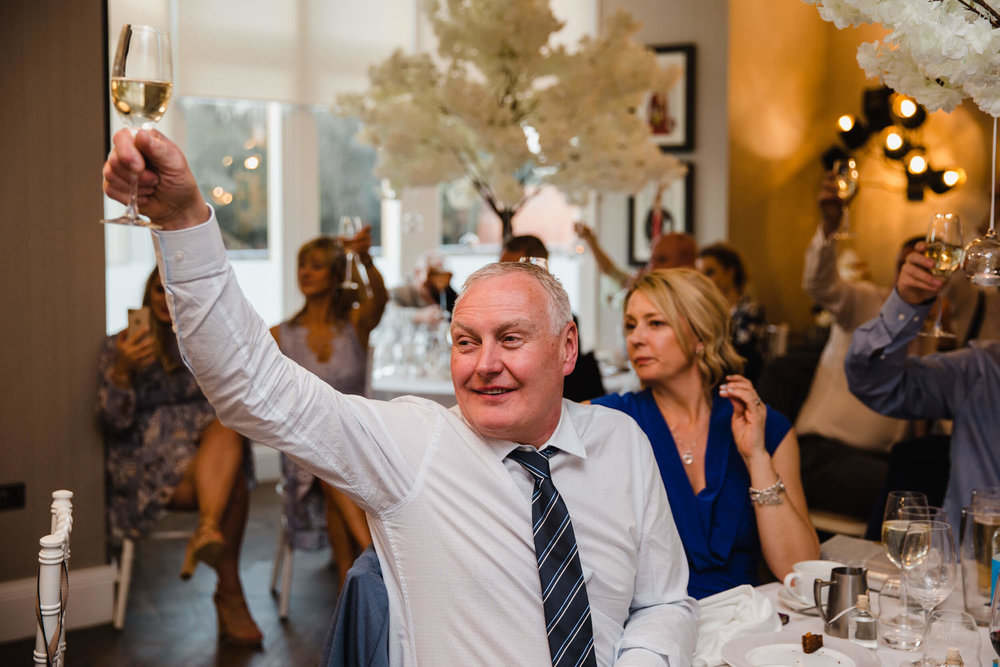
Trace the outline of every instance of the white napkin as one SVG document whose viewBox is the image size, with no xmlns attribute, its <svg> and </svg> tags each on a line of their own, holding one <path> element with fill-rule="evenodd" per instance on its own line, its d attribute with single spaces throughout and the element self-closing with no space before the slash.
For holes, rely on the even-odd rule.
<svg viewBox="0 0 1000 667">
<path fill-rule="evenodd" d="M 731 639 L 748 634 L 776 632 L 781 629 L 781 622 L 775 609 L 767 597 L 749 585 L 741 585 L 700 600 L 701 612 L 697 645 L 693 661 L 693 667 L 713 667 L 727 664 L 721 657 L 722 647 Z"/>
</svg>

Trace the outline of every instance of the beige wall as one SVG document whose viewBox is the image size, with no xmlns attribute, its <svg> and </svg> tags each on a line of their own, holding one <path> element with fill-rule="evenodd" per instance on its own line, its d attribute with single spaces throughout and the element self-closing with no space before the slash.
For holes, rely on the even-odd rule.
<svg viewBox="0 0 1000 667">
<path fill-rule="evenodd" d="M 766 306 L 770 321 L 789 321 L 797 331 L 808 327 L 810 301 L 801 291 L 802 256 L 817 223 L 815 199 L 822 172 L 818 157 L 836 140 L 835 121 L 843 113 L 860 113 L 862 90 L 877 83 L 867 80 L 855 60 L 857 44 L 879 38 L 880 30 L 869 26 L 841 31 L 821 20 L 815 8 L 798 0 L 770 0 L 766 3 L 734 0 L 729 3 L 729 130 L 730 142 L 729 239 L 745 253 L 756 293 Z M 947 208 L 966 215 L 966 220 L 980 223 L 988 213 L 989 145 L 991 122 L 980 112 L 960 107 L 950 114 L 934 113 L 924 127 L 924 138 L 932 164 L 959 164 L 970 173 L 965 187 L 943 196 L 929 194 L 922 204 L 905 201 L 903 174 L 874 152 L 861 157 L 862 187 L 851 209 L 858 235 L 853 244 L 870 265 L 877 282 L 890 284 L 897 247 L 905 237 L 922 233 L 932 212 Z"/>
<path fill-rule="evenodd" d="M 0 267 L 0 310 L 3 324 L 0 345 L 0 483 L 26 482 L 27 508 L 0 512 L 0 581 L 32 576 L 37 570 L 38 539 L 49 532 L 48 510 L 52 489 L 65 488 L 74 491 L 73 567 L 77 568 L 104 563 L 103 450 L 93 419 L 96 353 L 104 331 L 104 255 L 100 169 L 105 152 L 105 78 L 103 13 L 101 0 L 5 0 L 0 6 L 0 233 L 4 257 Z"/>
</svg>

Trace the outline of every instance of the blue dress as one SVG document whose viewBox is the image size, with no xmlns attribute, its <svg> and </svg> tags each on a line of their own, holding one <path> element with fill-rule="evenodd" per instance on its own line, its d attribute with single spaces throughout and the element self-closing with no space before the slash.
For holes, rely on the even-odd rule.
<svg viewBox="0 0 1000 667">
<path fill-rule="evenodd" d="M 706 487 L 698 494 L 694 493 L 673 439 L 650 390 L 605 396 L 591 402 L 624 412 L 634 418 L 649 438 L 665 485 L 673 517 L 686 552 L 690 571 L 688 593 L 697 600 L 741 584 L 758 585 L 761 550 L 754 511 L 749 498 L 750 479 L 744 463 L 736 447 L 731 428 L 733 409 L 729 399 L 714 395 L 710 420 L 705 463 Z M 771 456 L 791 428 L 791 423 L 781 413 L 768 408 L 765 429 L 765 447 Z"/>
</svg>

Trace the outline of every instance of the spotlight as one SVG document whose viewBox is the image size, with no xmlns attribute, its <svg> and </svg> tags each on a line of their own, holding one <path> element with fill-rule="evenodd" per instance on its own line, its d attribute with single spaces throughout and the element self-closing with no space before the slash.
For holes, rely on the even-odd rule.
<svg viewBox="0 0 1000 667">
<path fill-rule="evenodd" d="M 893 128 L 889 128 L 884 131 L 882 138 L 882 143 L 884 152 L 887 157 L 898 160 L 903 158 L 910 150 L 909 144 L 904 137 L 902 133 Z"/>
<path fill-rule="evenodd" d="M 845 114 L 840 117 L 837 122 L 841 139 L 848 148 L 853 150 L 859 148 L 865 144 L 871 134 L 871 130 L 866 127 L 863 123 L 856 119 L 851 115 Z"/>
<path fill-rule="evenodd" d="M 963 169 L 959 168 L 948 169 L 939 171 L 929 167 L 927 173 L 927 184 L 930 189 L 937 194 L 942 194 L 959 185 L 965 181 L 965 173 Z"/>
<path fill-rule="evenodd" d="M 898 120 L 902 126 L 908 129 L 915 129 L 924 123 L 927 117 L 926 110 L 914 100 L 907 96 L 896 93 L 897 94 L 893 94 L 891 103 L 892 113 Z"/>
<path fill-rule="evenodd" d="M 917 176 L 924 175 L 928 168 L 928 164 L 923 149 L 918 147 L 907 153 L 903 160 L 908 173 Z"/>
</svg>

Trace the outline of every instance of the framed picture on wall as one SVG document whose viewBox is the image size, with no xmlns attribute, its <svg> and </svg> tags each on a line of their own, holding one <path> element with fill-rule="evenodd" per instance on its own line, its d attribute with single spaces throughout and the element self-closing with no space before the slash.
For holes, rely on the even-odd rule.
<svg viewBox="0 0 1000 667">
<path fill-rule="evenodd" d="M 687 168 L 686 175 L 671 182 L 666 188 L 660 189 L 655 185 L 651 185 L 628 198 L 629 263 L 635 266 L 645 265 L 650 258 L 653 239 L 670 232 L 681 232 L 694 233 L 693 216 L 693 189 L 694 169 L 692 163 L 684 162 Z"/>
<path fill-rule="evenodd" d="M 675 65 L 681 68 L 681 77 L 670 90 L 647 92 L 639 109 L 639 114 L 649 125 L 652 140 L 664 151 L 691 151 L 694 146 L 694 112 L 695 46 L 690 44 L 681 45 L 661 45 L 650 47 L 655 53 L 657 62 L 661 67 Z"/>
</svg>

